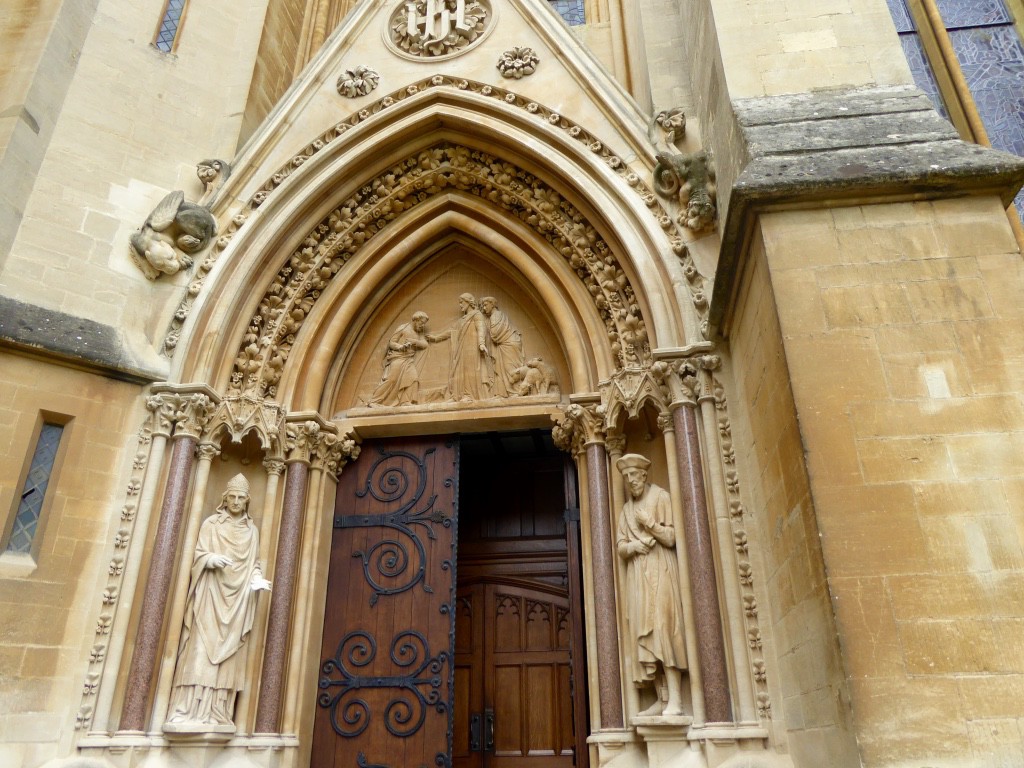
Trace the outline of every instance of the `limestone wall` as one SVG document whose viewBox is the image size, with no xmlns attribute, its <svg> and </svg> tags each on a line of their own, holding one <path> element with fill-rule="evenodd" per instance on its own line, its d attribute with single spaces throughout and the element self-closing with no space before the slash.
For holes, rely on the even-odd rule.
<svg viewBox="0 0 1024 768">
<path fill-rule="evenodd" d="M 111 503 L 128 474 L 140 420 L 139 387 L 0 351 L 0 513 L 4 525 L 17 510 L 24 470 L 35 448 L 33 437 L 42 412 L 49 418 L 68 419 L 37 537 L 35 556 L 0 552 L 0 745 L 0 766 L 34 766 L 67 751 L 82 693 L 89 650 L 85 641 L 93 637 L 100 608 L 98 584 L 106 577 L 115 523 L 120 521 L 120 507 Z"/>
<path fill-rule="evenodd" d="M 849 680 L 858 739 L 865 766 L 1017 764 L 1024 749 L 1018 724 L 1024 677 L 1023 612 L 1019 598 L 1024 568 L 1021 447 L 1024 442 L 1024 411 L 1020 395 L 1024 348 L 1020 300 L 1024 268 L 1001 205 L 995 197 L 770 214 L 762 218 L 765 248 L 821 538 L 821 545 Z"/>
<path fill-rule="evenodd" d="M 760 625 L 767 640 L 766 668 L 774 718 L 797 766 L 858 766 L 859 761 L 853 737 L 849 700 L 825 577 L 814 505 L 803 459 L 803 451 L 776 302 L 761 239 L 757 238 L 751 250 L 749 272 L 731 338 L 731 374 L 735 384 L 730 399 L 737 460 L 744 491 L 745 527 L 750 538 L 755 580 L 767 598 Z"/>
</svg>

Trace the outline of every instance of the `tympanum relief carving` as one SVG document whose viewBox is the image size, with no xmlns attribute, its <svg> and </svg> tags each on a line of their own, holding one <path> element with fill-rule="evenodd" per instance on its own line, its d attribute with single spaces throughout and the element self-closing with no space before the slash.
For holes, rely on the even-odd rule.
<svg viewBox="0 0 1024 768">
<path fill-rule="evenodd" d="M 627 497 L 618 518 L 617 551 L 626 568 L 625 606 L 631 641 L 636 643 L 632 673 L 633 683 L 639 687 L 655 685 L 655 703 L 640 713 L 639 717 L 683 715 L 682 690 L 682 670 L 688 668 L 682 617 L 682 594 L 675 550 L 676 538 L 672 521 L 671 500 L 667 491 L 646 480 L 651 461 L 639 454 L 627 454 L 616 460 L 616 467 L 623 477 Z M 667 690 L 667 698 L 662 695 L 662 683 Z"/>
<path fill-rule="evenodd" d="M 166 733 L 235 733 L 234 709 L 236 696 L 244 687 L 248 636 L 253 626 L 258 592 L 271 589 L 271 584 L 263 577 L 259 559 L 259 533 L 248 513 L 250 484 L 240 473 L 229 481 L 215 513 L 206 519 L 200 528 L 192 565 L 192 573 L 167 720 L 163 728 Z"/>
<path fill-rule="evenodd" d="M 434 333 L 428 330 L 429 316 L 423 311 L 414 312 L 409 322 L 401 324 L 388 339 L 383 356 L 383 371 L 378 385 L 363 402 L 372 407 L 390 407 L 442 402 L 469 403 L 496 398 L 514 398 L 558 393 L 557 372 L 539 356 L 526 359 L 522 334 L 491 295 L 479 299 L 466 291 L 457 298 L 458 316 L 443 330 Z M 421 369 L 428 360 L 434 369 L 445 365 L 445 385 L 430 387 L 421 386 Z"/>
</svg>

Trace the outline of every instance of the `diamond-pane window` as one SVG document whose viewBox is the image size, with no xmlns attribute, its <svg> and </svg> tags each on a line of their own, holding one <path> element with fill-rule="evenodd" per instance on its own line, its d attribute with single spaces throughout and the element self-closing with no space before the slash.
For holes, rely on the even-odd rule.
<svg viewBox="0 0 1024 768">
<path fill-rule="evenodd" d="M 50 479 L 61 437 L 64 429 L 62 425 L 44 423 L 41 430 L 22 491 L 10 538 L 6 550 L 21 553 L 30 553 L 33 539 L 38 527 L 43 502 Z"/>
<path fill-rule="evenodd" d="M 584 8 L 584 0 L 549 0 L 550 4 L 562 17 L 568 25 L 573 26 L 584 25 L 586 22 Z"/>
<path fill-rule="evenodd" d="M 164 14 L 154 42 L 155 47 L 162 52 L 169 53 L 173 49 L 176 36 L 178 32 L 186 0 L 168 0 Z"/>
</svg>

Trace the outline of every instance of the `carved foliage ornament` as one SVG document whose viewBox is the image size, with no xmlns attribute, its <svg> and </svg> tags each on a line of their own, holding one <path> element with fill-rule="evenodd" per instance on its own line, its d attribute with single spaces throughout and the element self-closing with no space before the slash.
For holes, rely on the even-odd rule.
<svg viewBox="0 0 1024 768">
<path fill-rule="evenodd" d="M 539 63 L 539 57 L 531 47 L 516 47 L 503 53 L 497 63 L 497 68 L 505 78 L 521 79 L 534 73 Z"/>
<path fill-rule="evenodd" d="M 250 213 L 260 207 L 288 177 L 312 157 L 359 125 L 398 103 L 431 88 L 452 88 L 496 100 L 534 115 L 537 119 L 563 132 L 569 138 L 585 147 L 618 175 L 638 195 L 670 237 L 673 252 L 678 256 L 695 309 L 700 317 L 706 317 L 708 308 L 704 278 L 697 269 L 676 223 L 654 193 L 618 154 L 614 152 L 599 138 L 565 116 L 537 102 L 502 88 L 475 81 L 443 75 L 433 75 L 379 98 L 319 135 L 288 162 L 277 169 L 247 202 L 244 208 L 234 214 L 208 255 L 197 267 L 196 272 L 172 319 L 164 343 L 164 353 L 171 356 L 178 342 L 181 330 L 219 254 L 228 247 L 234 235 L 244 227 Z M 701 325 L 706 334 L 706 321 Z"/>
<path fill-rule="evenodd" d="M 402 52 L 414 58 L 433 58 L 451 55 L 463 52 L 479 39 L 485 30 L 492 14 L 488 0 L 410 0 L 395 10 L 389 21 L 390 41 Z"/>
<path fill-rule="evenodd" d="M 337 82 L 337 89 L 339 94 L 348 98 L 355 98 L 367 95 L 377 87 L 381 76 L 373 69 L 367 66 L 359 65 L 353 69 L 347 70 L 340 76 Z"/>
<path fill-rule="evenodd" d="M 633 288 L 608 245 L 578 209 L 533 175 L 494 155 L 444 142 L 404 160 L 363 186 L 320 222 L 279 271 L 250 322 L 235 361 L 230 384 L 231 392 L 254 392 L 259 396 L 272 397 L 298 332 L 324 290 L 355 253 L 402 214 L 438 194 L 460 191 L 483 199 L 515 216 L 544 237 L 566 260 L 586 286 L 604 322 L 619 367 L 649 362 L 650 350 L 646 327 Z"/>
</svg>

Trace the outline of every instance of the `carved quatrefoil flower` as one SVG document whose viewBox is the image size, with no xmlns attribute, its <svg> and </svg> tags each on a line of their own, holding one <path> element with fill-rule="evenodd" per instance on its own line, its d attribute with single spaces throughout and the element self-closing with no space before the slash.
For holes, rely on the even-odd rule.
<svg viewBox="0 0 1024 768">
<path fill-rule="evenodd" d="M 353 69 L 347 70 L 339 78 L 337 82 L 337 89 L 339 94 L 348 98 L 355 98 L 367 95 L 377 87 L 381 76 L 373 69 L 364 65 L 359 65 Z"/>
<path fill-rule="evenodd" d="M 538 56 L 532 48 L 526 47 L 516 47 L 503 53 L 497 63 L 497 67 L 505 78 L 511 78 L 520 79 L 525 76 L 529 76 L 535 72 L 540 60 Z"/>
</svg>

